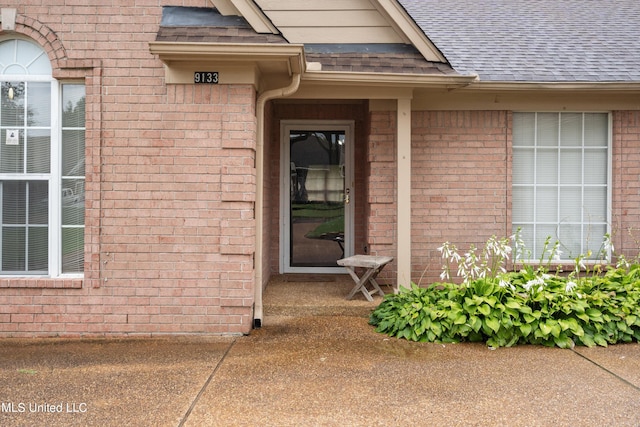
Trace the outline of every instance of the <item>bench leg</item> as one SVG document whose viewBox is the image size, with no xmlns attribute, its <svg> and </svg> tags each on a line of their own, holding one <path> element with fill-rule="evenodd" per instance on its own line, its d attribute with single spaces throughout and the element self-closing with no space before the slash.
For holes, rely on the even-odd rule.
<svg viewBox="0 0 640 427">
<path fill-rule="evenodd" d="M 381 269 L 379 268 L 367 269 L 363 276 L 359 278 L 352 267 L 347 267 L 348 272 L 356 283 L 356 284 L 349 294 L 346 299 L 350 300 L 359 291 L 361 291 L 367 300 L 371 302 L 373 301 L 372 295 L 376 293 L 376 292 L 383 296 L 385 295 L 376 281 L 375 278 Z M 366 287 L 367 282 L 371 283 L 374 289 L 372 291 L 368 291 Z"/>
<path fill-rule="evenodd" d="M 369 280 L 374 288 L 374 290 L 378 292 L 381 296 L 382 296 L 386 295 L 384 293 L 375 279 L 380 270 L 379 270 L 375 272 L 375 273 Z"/>
<path fill-rule="evenodd" d="M 350 275 L 356 284 L 346 298 L 348 300 L 352 299 L 355 294 L 364 286 L 364 283 L 361 278 L 359 278 L 352 267 L 346 267 L 347 270 Z M 368 300 L 372 301 L 372 298 L 369 296 Z"/>
</svg>

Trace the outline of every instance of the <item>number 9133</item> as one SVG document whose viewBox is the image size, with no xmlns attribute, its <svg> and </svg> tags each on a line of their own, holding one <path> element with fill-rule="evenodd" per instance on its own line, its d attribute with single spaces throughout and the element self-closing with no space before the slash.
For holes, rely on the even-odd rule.
<svg viewBox="0 0 640 427">
<path fill-rule="evenodd" d="M 219 72 L 194 72 L 194 83 L 199 84 L 218 84 L 219 80 Z"/>
</svg>

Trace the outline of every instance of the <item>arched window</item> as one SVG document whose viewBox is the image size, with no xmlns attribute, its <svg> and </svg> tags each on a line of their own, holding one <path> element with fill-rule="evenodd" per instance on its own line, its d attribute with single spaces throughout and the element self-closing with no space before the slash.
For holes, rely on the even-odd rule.
<svg viewBox="0 0 640 427">
<path fill-rule="evenodd" d="M 12 39 L 0 43 L 0 75 L 11 75 L 24 76 L 28 75 L 35 76 L 48 76 L 50 79 L 52 72 L 50 62 L 44 50 L 32 42 L 20 39 Z"/>
<path fill-rule="evenodd" d="M 41 47 L 25 38 L 0 41 L 0 275 L 36 275 L 56 277 L 67 273 L 82 273 L 84 260 L 84 202 L 85 90 L 82 84 L 62 84 L 53 78 L 49 58 Z"/>
</svg>

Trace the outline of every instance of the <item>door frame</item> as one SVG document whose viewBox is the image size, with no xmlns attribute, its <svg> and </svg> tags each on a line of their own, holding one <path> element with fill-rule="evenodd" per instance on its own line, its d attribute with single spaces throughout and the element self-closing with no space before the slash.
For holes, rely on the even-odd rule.
<svg viewBox="0 0 640 427">
<path fill-rule="evenodd" d="M 327 274 L 346 273 L 344 267 L 290 267 L 290 227 L 291 223 L 290 212 L 290 192 L 291 188 L 290 167 L 289 130 L 300 130 L 318 131 L 329 130 L 342 130 L 345 134 L 345 189 L 349 189 L 350 203 L 345 203 L 344 210 L 345 229 L 344 238 L 344 257 L 354 255 L 354 222 L 355 200 L 354 157 L 354 141 L 355 121 L 349 120 L 281 120 L 280 125 L 280 145 L 281 149 L 280 164 L 280 227 L 279 238 L 280 242 L 279 267 L 279 273 L 304 273 Z"/>
</svg>

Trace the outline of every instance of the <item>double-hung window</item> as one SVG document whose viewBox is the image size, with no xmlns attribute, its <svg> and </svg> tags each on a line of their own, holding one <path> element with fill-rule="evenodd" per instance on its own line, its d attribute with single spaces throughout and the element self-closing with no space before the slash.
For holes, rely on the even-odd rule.
<svg viewBox="0 0 640 427">
<path fill-rule="evenodd" d="M 23 276 L 30 275 L 56 277 L 65 274 L 78 274 L 83 272 L 84 256 L 84 203 L 85 173 L 84 169 L 85 123 L 85 92 L 83 84 L 61 84 L 52 77 L 51 66 L 45 51 L 31 41 L 20 39 L 0 41 L 0 276 Z"/>
<path fill-rule="evenodd" d="M 603 238 L 609 231 L 608 223 L 610 176 L 610 119 L 608 113 L 513 113 L 513 162 L 512 223 L 514 230 L 520 229 L 522 238 L 533 260 L 549 257 L 550 253 L 542 253 L 549 249 L 558 241 L 560 250 L 559 261 L 573 260 L 582 255 L 591 259 L 601 258 Z M 550 246 L 545 248 L 545 242 L 549 237 Z"/>
</svg>

